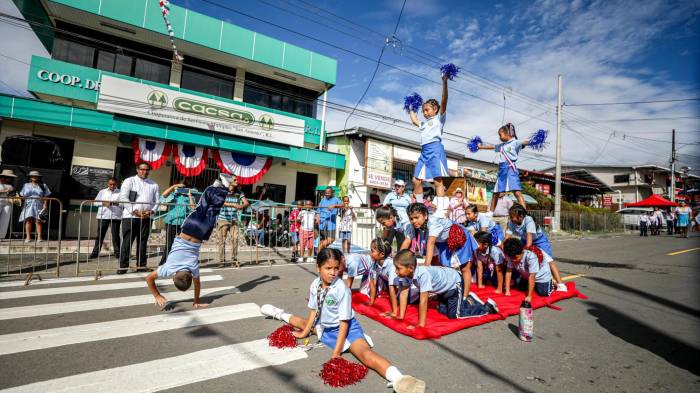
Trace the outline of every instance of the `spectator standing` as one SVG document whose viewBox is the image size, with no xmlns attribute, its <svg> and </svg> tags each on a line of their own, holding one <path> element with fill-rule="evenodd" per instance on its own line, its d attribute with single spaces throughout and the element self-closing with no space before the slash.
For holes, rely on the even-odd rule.
<svg viewBox="0 0 700 393">
<path fill-rule="evenodd" d="M 122 207 L 118 204 L 120 191 L 117 187 L 118 182 L 116 178 L 112 177 L 107 181 L 107 187 L 99 191 L 96 197 L 94 205 L 98 206 L 97 217 L 98 224 L 97 229 L 98 232 L 95 240 L 95 244 L 89 258 L 98 258 L 103 242 L 108 230 L 111 228 L 112 249 L 116 258 L 119 259 L 120 249 L 120 229 L 122 214 Z"/>
<path fill-rule="evenodd" d="M 336 224 L 338 209 L 343 207 L 341 200 L 334 196 L 334 192 L 333 188 L 329 186 L 324 190 L 324 196 L 319 203 L 319 224 L 320 238 L 318 252 L 331 244 L 335 241 L 336 233 Z"/>
<path fill-rule="evenodd" d="M 239 245 L 239 219 L 240 211 L 244 210 L 249 204 L 244 194 L 239 188 L 235 187 L 234 191 L 229 193 L 221 210 L 218 217 L 216 230 L 218 235 L 218 263 L 221 264 L 225 263 L 225 252 L 226 242 L 229 232 L 231 236 L 232 261 L 235 262 L 237 267 L 240 267 L 240 263 L 237 257 Z M 232 184 L 237 187 L 237 177 L 232 175 Z"/>
<path fill-rule="evenodd" d="M 301 200 L 296 201 L 296 207 L 291 210 L 288 218 L 289 224 L 290 238 L 292 247 L 292 251 L 291 262 L 296 262 L 299 255 L 298 250 L 299 252 L 300 230 L 300 226 L 299 217 L 303 203 L 302 199 Z"/>
<path fill-rule="evenodd" d="M 40 198 L 47 198 L 51 193 L 49 189 L 41 180 L 41 174 L 35 170 L 31 170 L 28 175 L 31 181 L 24 184 L 20 192 L 20 196 L 26 198 L 25 203 L 19 218 L 19 222 L 25 222 L 25 244 L 31 241 L 32 224 L 36 224 L 37 242 L 43 242 L 42 236 L 44 220 L 42 216 L 47 212 L 48 206 L 48 200 Z"/>
<path fill-rule="evenodd" d="M 691 224 L 691 211 L 690 207 L 688 207 L 684 201 L 680 201 L 680 206 L 676 210 L 676 214 L 678 217 L 678 225 L 680 232 L 680 234 L 687 238 L 688 234 L 689 227 Z"/>
<path fill-rule="evenodd" d="M 674 232 L 675 222 L 675 213 L 673 209 L 669 209 L 666 214 L 667 228 L 667 233 L 668 235 L 672 235 L 676 232 Z"/>
<path fill-rule="evenodd" d="M 0 239 L 5 239 L 8 231 L 13 209 L 13 202 L 10 198 L 14 193 L 15 189 L 12 183 L 16 177 L 13 171 L 9 169 L 5 169 L 0 174 Z"/>
<path fill-rule="evenodd" d="M 350 206 L 350 198 L 347 196 L 343 196 L 343 207 L 341 210 L 341 214 L 340 225 L 339 229 L 341 242 L 341 251 L 349 255 L 351 246 L 352 236 L 353 223 L 356 217 L 352 206 Z"/>
<path fill-rule="evenodd" d="M 640 236 L 648 236 L 647 233 L 648 228 L 650 221 L 649 217 L 647 213 L 648 212 L 642 212 L 639 217 Z"/>
<path fill-rule="evenodd" d="M 148 178 L 151 167 L 148 163 L 142 162 L 137 165 L 137 175 L 128 178 L 123 182 L 119 197 L 119 201 L 129 201 L 123 204 L 122 222 L 121 226 L 122 240 L 119 262 L 119 269 L 116 274 L 125 274 L 129 267 L 130 252 L 133 242 L 137 240 L 137 271 L 147 271 L 147 244 L 153 216 L 157 208 L 160 195 L 159 185 Z"/>
<path fill-rule="evenodd" d="M 464 196 L 463 190 L 458 186 L 453 193 L 453 195 L 450 199 L 449 209 L 450 215 L 450 219 L 455 222 L 463 225 L 466 221 L 466 215 L 465 208 L 469 206 L 469 202 Z"/>
<path fill-rule="evenodd" d="M 501 226 L 501 229 L 505 230 L 507 228 L 509 220 L 509 209 L 514 205 L 514 201 L 506 194 L 508 193 L 502 193 L 498 199 L 492 217 L 495 222 Z"/>
</svg>

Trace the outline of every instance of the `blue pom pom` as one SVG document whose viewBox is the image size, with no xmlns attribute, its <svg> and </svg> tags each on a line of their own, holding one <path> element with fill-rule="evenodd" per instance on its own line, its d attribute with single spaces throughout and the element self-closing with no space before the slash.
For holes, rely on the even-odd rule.
<svg viewBox="0 0 700 393">
<path fill-rule="evenodd" d="M 475 137 L 469 139 L 467 146 L 470 152 L 475 153 L 479 150 L 479 145 L 483 142 L 481 138 L 479 136 L 475 136 Z"/>
<path fill-rule="evenodd" d="M 403 109 L 408 113 L 412 111 L 418 113 L 423 104 L 423 98 L 417 93 L 415 92 L 405 97 Z"/>
<path fill-rule="evenodd" d="M 546 130 L 540 129 L 532 135 L 529 139 L 529 147 L 537 151 L 541 151 L 545 148 L 547 144 L 546 139 L 547 139 L 548 131 Z"/>
<path fill-rule="evenodd" d="M 441 66 L 441 72 L 442 74 L 447 76 L 449 80 L 453 80 L 455 76 L 459 73 L 460 69 L 460 68 L 455 65 L 451 63 L 449 63 Z"/>
</svg>

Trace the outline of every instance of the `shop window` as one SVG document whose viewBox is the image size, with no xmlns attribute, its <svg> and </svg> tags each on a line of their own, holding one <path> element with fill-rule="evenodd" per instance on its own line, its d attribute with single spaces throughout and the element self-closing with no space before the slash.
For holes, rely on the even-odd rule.
<svg viewBox="0 0 700 393">
<path fill-rule="evenodd" d="M 315 116 L 316 99 L 318 95 L 316 92 L 269 78 L 250 73 L 246 73 L 246 79 L 243 98 L 244 102 L 297 114 L 304 116 L 311 117 Z"/>
<path fill-rule="evenodd" d="M 236 69 L 227 67 L 195 58 L 187 57 L 183 66 L 182 74 L 181 87 L 187 89 L 226 98 L 233 98 L 234 85 Z"/>
<path fill-rule="evenodd" d="M 614 178 L 614 183 L 629 183 L 630 175 L 628 174 L 624 174 L 626 175 L 615 175 Z"/>
</svg>

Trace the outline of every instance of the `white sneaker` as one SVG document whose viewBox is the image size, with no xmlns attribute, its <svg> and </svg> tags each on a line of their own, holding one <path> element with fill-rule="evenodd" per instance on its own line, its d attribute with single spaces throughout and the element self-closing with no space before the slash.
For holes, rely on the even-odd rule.
<svg viewBox="0 0 700 393">
<path fill-rule="evenodd" d="M 491 311 L 495 311 L 492 313 L 496 314 L 499 313 L 499 309 L 496 302 L 492 299 L 490 298 L 488 299 L 487 300 L 487 304 Z"/>
<path fill-rule="evenodd" d="M 276 307 L 269 304 L 264 304 L 266 305 L 261 306 L 260 310 L 263 315 L 271 317 L 274 319 L 281 320 L 281 315 L 284 311 L 284 310 Z"/>
<path fill-rule="evenodd" d="M 399 393 L 424 393 L 426 386 L 425 382 L 409 375 L 404 375 L 396 381 L 393 385 L 394 392 Z"/>
<path fill-rule="evenodd" d="M 307 257 L 306 260 L 307 263 L 312 263 L 316 260 L 312 257 Z"/>
<path fill-rule="evenodd" d="M 562 292 L 568 292 L 568 289 L 564 283 L 560 283 L 556 285 L 556 290 Z"/>
<path fill-rule="evenodd" d="M 483 301 L 473 292 L 469 292 L 468 295 L 468 297 L 472 299 L 476 302 L 481 305 L 484 305 L 484 301 Z"/>
</svg>

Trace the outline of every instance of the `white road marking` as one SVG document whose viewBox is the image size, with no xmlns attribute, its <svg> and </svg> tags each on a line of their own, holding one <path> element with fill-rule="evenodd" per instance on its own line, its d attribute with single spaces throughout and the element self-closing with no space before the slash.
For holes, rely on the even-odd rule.
<svg viewBox="0 0 700 393">
<path fill-rule="evenodd" d="M 194 352 L 183 355 L 81 374 L 34 383 L 7 389 L 2 392 L 51 392 L 92 393 L 98 391 L 103 393 L 134 392 L 154 392 L 234 374 L 263 367 L 275 366 L 296 360 L 307 358 L 307 354 L 302 348 L 280 349 L 269 346 L 267 339 L 253 341 Z"/>
<path fill-rule="evenodd" d="M 111 298 L 59 303 L 54 303 L 15 307 L 0 309 L 0 320 L 35 317 L 42 316 L 96 310 L 115 308 L 148 304 L 154 304 L 154 299 L 152 295 L 141 295 L 137 296 L 132 296 Z M 204 297 L 212 294 L 221 295 L 240 293 L 240 290 L 234 287 L 219 287 L 215 288 L 206 288 L 201 290 L 201 296 Z M 175 291 L 162 294 L 170 301 L 181 301 L 193 299 L 193 291 L 182 292 Z"/>
<path fill-rule="evenodd" d="M 259 310 L 259 306 L 253 303 L 246 303 L 236 305 L 184 312 L 159 314 L 154 316 L 135 318 L 72 326 L 2 335 L 0 337 L 0 355 L 4 355 L 69 345 L 141 335 L 157 332 L 238 320 L 262 315 Z"/>
<path fill-rule="evenodd" d="M 100 277 L 99 280 L 95 280 L 95 278 L 91 276 L 75 277 L 55 278 L 38 280 L 39 279 L 33 279 L 28 286 L 52 284 L 59 284 L 79 282 L 87 282 L 94 281 L 96 283 L 109 280 L 123 280 L 137 278 L 144 278 L 150 274 L 149 272 L 139 272 L 137 273 L 129 273 L 125 275 L 109 275 Z M 19 287 L 24 286 L 24 280 L 16 281 L 0 282 L 0 288 L 11 287 Z M 213 272 L 213 268 L 200 269 L 200 273 L 209 273 Z"/>
<path fill-rule="evenodd" d="M 73 286 L 22 290 L 0 292 L 0 300 L 2 300 L 40 296 L 56 295 L 76 293 L 81 293 L 116 290 L 135 288 L 146 288 L 147 284 L 144 279 L 139 281 L 127 282 L 122 283 L 104 284 L 97 283 L 90 285 Z M 213 275 L 211 276 L 201 276 L 199 281 L 203 282 L 224 280 L 221 275 Z M 160 279 L 156 281 L 157 286 L 172 285 L 172 279 Z"/>
</svg>

